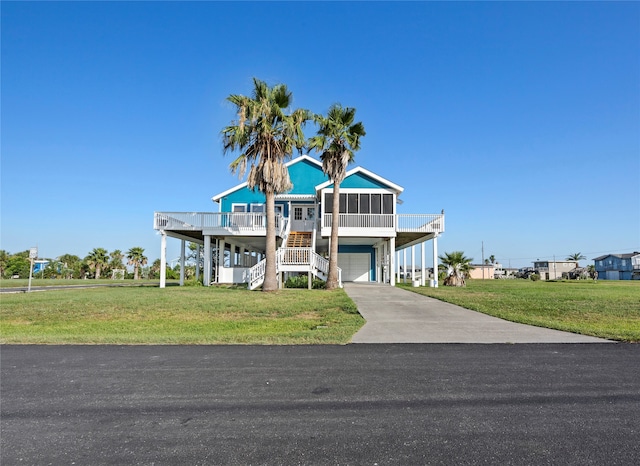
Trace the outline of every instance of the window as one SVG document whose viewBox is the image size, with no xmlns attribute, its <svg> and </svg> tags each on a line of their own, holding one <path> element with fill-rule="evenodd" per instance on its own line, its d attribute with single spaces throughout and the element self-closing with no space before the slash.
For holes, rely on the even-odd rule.
<svg viewBox="0 0 640 466">
<path fill-rule="evenodd" d="M 358 194 L 354 194 L 350 193 L 349 195 L 348 193 L 348 213 L 358 213 Z"/>
<path fill-rule="evenodd" d="M 365 193 L 340 193 L 339 213 L 360 214 L 394 214 L 394 194 Z M 325 204 L 324 209 L 325 213 L 333 213 L 333 193 L 325 193 L 324 200 Z"/>
<path fill-rule="evenodd" d="M 265 211 L 265 204 L 251 204 L 251 212 L 260 213 L 264 213 Z"/>
<path fill-rule="evenodd" d="M 247 209 L 247 208 L 246 204 L 233 204 L 232 207 L 232 212 L 235 213 L 245 213 Z"/>
<path fill-rule="evenodd" d="M 371 213 L 374 214 L 381 214 L 381 201 L 382 195 L 380 194 L 371 194 Z"/>
<path fill-rule="evenodd" d="M 370 212 L 370 196 L 367 194 L 361 194 L 360 197 L 359 202 L 360 200 L 359 210 L 361 214 L 369 214 Z"/>
<path fill-rule="evenodd" d="M 314 220 L 315 218 L 315 207 L 307 207 L 307 212 L 306 219 L 309 220 Z"/>
<path fill-rule="evenodd" d="M 302 220 L 302 207 L 294 207 L 294 220 Z"/>
<path fill-rule="evenodd" d="M 333 193 L 326 193 L 325 196 L 325 204 L 324 209 L 325 213 L 332 213 L 333 211 Z"/>
<path fill-rule="evenodd" d="M 383 214 L 393 214 L 393 195 L 389 194 L 384 194 L 383 197 Z"/>
<path fill-rule="evenodd" d="M 347 200 L 347 195 L 345 194 L 340 194 L 339 197 L 339 212 L 341 213 L 345 213 L 347 212 L 346 208 Z"/>
</svg>

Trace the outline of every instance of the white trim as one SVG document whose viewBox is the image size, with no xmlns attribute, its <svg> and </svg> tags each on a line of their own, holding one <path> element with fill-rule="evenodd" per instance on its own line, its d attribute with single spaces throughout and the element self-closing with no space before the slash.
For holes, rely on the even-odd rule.
<svg viewBox="0 0 640 466">
<path fill-rule="evenodd" d="M 250 203 L 250 212 L 265 213 L 266 211 L 266 204 L 264 203 Z M 261 206 L 262 208 L 262 210 L 254 210 L 254 206 Z M 232 207 L 233 209 L 233 204 Z"/>
<path fill-rule="evenodd" d="M 361 173 L 381 183 L 386 185 L 397 193 L 398 195 L 404 191 L 404 188 L 368 170 L 358 166 L 353 169 L 346 172 L 343 182 L 349 177 L 357 173 Z M 333 184 L 333 180 L 329 180 L 315 187 L 316 191 L 324 189 Z M 356 188 L 350 188 L 353 189 L 358 189 Z"/>
<path fill-rule="evenodd" d="M 322 168 L 322 163 L 306 154 L 303 154 L 293 159 L 286 163 L 285 164 L 286 167 L 288 167 L 304 160 L 308 161 L 315 164 L 316 165 L 321 168 Z"/>
</svg>

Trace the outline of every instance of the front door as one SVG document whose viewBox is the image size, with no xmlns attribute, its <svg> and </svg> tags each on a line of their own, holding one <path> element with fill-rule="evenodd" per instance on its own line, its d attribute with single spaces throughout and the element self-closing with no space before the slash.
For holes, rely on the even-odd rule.
<svg viewBox="0 0 640 466">
<path fill-rule="evenodd" d="M 314 223 L 316 219 L 316 205 L 292 205 L 291 231 L 301 232 L 302 231 L 312 231 L 314 227 Z"/>
</svg>

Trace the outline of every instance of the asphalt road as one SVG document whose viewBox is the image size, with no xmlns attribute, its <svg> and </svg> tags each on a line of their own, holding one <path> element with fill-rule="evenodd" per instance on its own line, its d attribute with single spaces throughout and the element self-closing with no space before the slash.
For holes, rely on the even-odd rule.
<svg viewBox="0 0 640 466">
<path fill-rule="evenodd" d="M 0 346 L 1 432 L 1 465 L 82 464 L 276 465 L 499 464 L 640 465 L 640 345 L 547 344 L 497 345 L 361 345 L 339 346 L 140 346 Z"/>
</svg>

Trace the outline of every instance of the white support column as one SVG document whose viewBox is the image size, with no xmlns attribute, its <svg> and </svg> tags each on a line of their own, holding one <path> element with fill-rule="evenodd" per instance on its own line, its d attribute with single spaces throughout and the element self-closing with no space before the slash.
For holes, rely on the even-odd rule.
<svg viewBox="0 0 640 466">
<path fill-rule="evenodd" d="M 395 278 L 396 262 L 395 257 L 396 259 L 395 242 L 395 237 L 389 238 L 389 271 L 390 285 L 395 287 Z"/>
<path fill-rule="evenodd" d="M 226 245 L 225 241 L 222 239 L 218 241 L 218 275 L 217 273 L 218 279 L 217 283 L 221 283 L 221 278 L 223 273 L 224 263 L 224 254 Z"/>
<path fill-rule="evenodd" d="M 434 285 L 433 286 L 437 288 L 438 286 L 438 258 L 437 239 L 438 235 L 436 234 L 433 239 L 433 256 L 434 278 Z"/>
<path fill-rule="evenodd" d="M 230 258 L 229 265 L 232 269 L 236 264 L 236 245 L 232 243 L 229 243 L 230 251 Z"/>
<path fill-rule="evenodd" d="M 407 263 L 406 248 L 405 248 L 402 250 L 403 254 L 403 283 L 406 283 L 407 271 Z"/>
<path fill-rule="evenodd" d="M 184 286 L 185 270 L 185 244 L 186 244 L 185 240 L 181 240 L 180 259 L 180 286 Z"/>
<path fill-rule="evenodd" d="M 199 281 L 200 277 L 200 258 L 201 248 L 200 244 L 197 244 L 196 249 L 196 271 L 195 273 L 196 281 Z"/>
<path fill-rule="evenodd" d="M 425 260 L 426 242 L 422 242 L 421 245 L 421 286 L 425 286 L 426 276 Z"/>
<path fill-rule="evenodd" d="M 411 246 L 411 282 L 413 283 L 415 280 L 414 273 L 415 275 L 415 246 Z"/>
<path fill-rule="evenodd" d="M 165 288 L 166 284 L 166 254 L 167 236 L 165 232 L 161 230 L 161 252 L 160 275 L 160 288 Z"/>
<path fill-rule="evenodd" d="M 211 235 L 204 235 L 204 259 L 203 282 L 204 286 L 210 286 L 211 278 Z"/>
<path fill-rule="evenodd" d="M 239 252 L 239 265 L 242 267 L 246 267 L 246 252 L 244 247 L 240 247 Z"/>
</svg>

